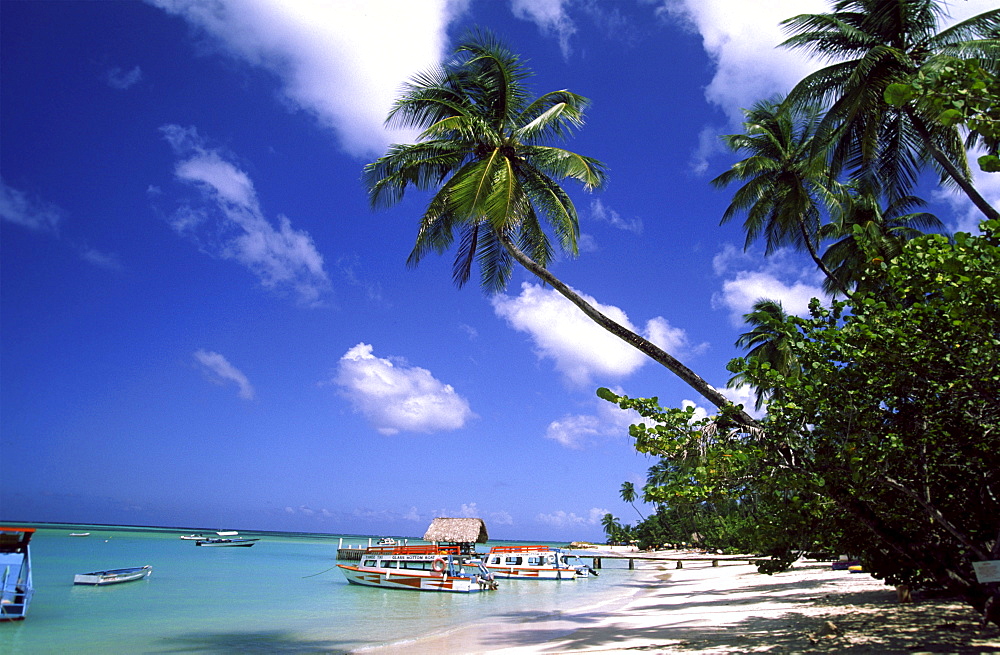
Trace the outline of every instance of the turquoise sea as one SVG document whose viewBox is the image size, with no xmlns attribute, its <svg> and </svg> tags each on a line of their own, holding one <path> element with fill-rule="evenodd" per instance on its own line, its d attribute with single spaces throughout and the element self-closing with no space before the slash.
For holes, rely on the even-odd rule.
<svg viewBox="0 0 1000 655">
<path fill-rule="evenodd" d="M 101 653 L 343 653 L 378 645 L 403 642 L 496 617 L 541 614 L 616 601 L 636 592 L 627 582 L 633 578 L 625 562 L 605 560 L 600 577 L 571 581 L 501 581 L 498 592 L 451 594 L 369 588 L 348 584 L 335 566 L 339 535 L 240 532 L 240 536 L 261 538 L 252 548 L 200 548 L 178 537 L 198 530 L 50 524 L 18 524 L 39 528 L 31 543 L 35 592 L 26 621 L 0 623 L 0 654 Z M 152 564 L 154 573 L 147 580 L 106 587 L 74 586 L 72 577 L 80 572 Z M 368 538 L 344 535 L 344 544 L 368 544 Z M 69 537 L 70 532 L 91 532 L 89 537 Z M 497 542 L 479 546 L 512 545 L 519 542 Z"/>
</svg>

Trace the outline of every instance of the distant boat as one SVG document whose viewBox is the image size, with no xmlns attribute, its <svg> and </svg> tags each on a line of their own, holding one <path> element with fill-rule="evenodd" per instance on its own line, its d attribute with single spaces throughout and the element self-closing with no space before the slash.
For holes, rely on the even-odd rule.
<svg viewBox="0 0 1000 655">
<path fill-rule="evenodd" d="M 238 531 L 218 531 L 215 533 L 221 537 L 226 537 L 235 536 L 239 534 Z"/>
<path fill-rule="evenodd" d="M 184 535 L 180 536 L 180 539 L 185 540 L 203 540 L 208 538 L 202 534 L 193 534 L 189 535 Z"/>
<path fill-rule="evenodd" d="M 148 577 L 152 571 L 152 566 L 146 565 L 147 566 L 107 570 L 74 575 L 74 584 L 79 585 L 86 585 L 101 586 L 121 583 L 139 580 Z"/>
<path fill-rule="evenodd" d="M 260 539 L 247 539 L 209 538 L 209 539 L 196 540 L 196 546 L 229 547 L 251 547 Z"/>
<path fill-rule="evenodd" d="M 70 533 L 69 536 L 74 537 L 83 537 L 90 536 L 91 533 L 87 532 L 83 533 Z"/>
<path fill-rule="evenodd" d="M 377 545 L 382 546 L 393 546 L 397 544 L 396 540 L 390 537 L 382 537 L 377 543 Z"/>
<path fill-rule="evenodd" d="M 24 620 L 33 592 L 33 587 L 29 546 L 30 539 L 35 532 L 35 528 L 20 528 L 0 526 L 0 565 L 3 569 L 2 581 L 0 579 L 0 621 Z"/>
</svg>

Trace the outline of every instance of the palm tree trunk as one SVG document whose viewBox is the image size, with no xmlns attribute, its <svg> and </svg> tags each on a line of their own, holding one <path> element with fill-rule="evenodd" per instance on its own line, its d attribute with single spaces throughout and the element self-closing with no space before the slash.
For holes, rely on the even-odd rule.
<svg viewBox="0 0 1000 655">
<path fill-rule="evenodd" d="M 929 131 L 922 121 L 909 107 L 905 110 L 934 160 L 939 164 L 981 212 L 990 220 L 1000 221 L 1000 212 L 995 208 L 980 194 L 971 181 L 933 142 Z"/>
<path fill-rule="evenodd" d="M 505 247 L 519 263 L 578 307 L 592 320 L 600 326 L 664 366 L 719 409 L 734 408 L 733 404 L 723 395 L 712 387 L 702 378 L 671 355 L 656 345 L 608 317 L 591 305 L 545 268 L 538 264 L 518 248 L 505 234 L 500 237 Z M 759 423 L 743 410 L 739 408 L 734 417 L 739 423 L 747 427 L 759 427 Z"/>
<path fill-rule="evenodd" d="M 846 298 L 851 298 L 851 294 L 838 278 L 833 274 L 822 260 L 813 244 L 806 228 L 805 222 L 800 216 L 798 223 L 806 247 L 811 257 L 819 268 L 834 284 L 840 292 L 844 294 Z"/>
</svg>

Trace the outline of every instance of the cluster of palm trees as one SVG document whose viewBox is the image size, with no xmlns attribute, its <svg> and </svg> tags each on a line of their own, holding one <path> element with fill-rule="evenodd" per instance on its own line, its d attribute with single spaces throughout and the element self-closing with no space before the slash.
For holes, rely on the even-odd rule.
<svg viewBox="0 0 1000 655">
<path fill-rule="evenodd" d="M 950 58 L 973 59 L 992 76 L 1000 70 L 1000 8 L 938 31 L 944 5 L 938 0 L 836 0 L 828 13 L 798 15 L 783 23 L 791 35 L 784 46 L 804 49 L 833 63 L 802 80 L 786 98 L 763 101 L 746 112 L 745 134 L 725 137 L 729 147 L 748 156 L 712 182 L 719 186 L 742 183 L 722 220 L 744 215 L 748 244 L 763 238 L 768 252 L 785 245 L 806 250 L 826 276 L 829 292 L 849 295 L 860 283 L 864 265 L 876 258 L 890 259 L 901 243 L 920 229 L 941 228 L 937 218 L 915 210 L 922 204 L 910 194 L 922 171 L 930 165 L 947 183 L 959 186 L 987 218 L 1000 219 L 1000 215 L 975 189 L 959 128 L 942 124 L 917 101 L 898 108 L 883 98 L 888 86 L 944 64 Z M 550 145 L 583 125 L 587 99 L 563 89 L 532 97 L 525 86 L 529 72 L 519 57 L 486 32 L 476 32 L 461 43 L 450 60 L 412 80 L 394 106 L 387 122 L 421 129 L 416 143 L 396 145 L 364 170 L 373 206 L 392 206 L 410 188 L 435 190 L 422 216 L 408 264 L 415 267 L 429 252 L 443 253 L 454 247 L 453 281 L 461 288 L 478 265 L 480 285 L 488 294 L 504 291 L 516 262 L 558 291 L 598 324 L 672 371 L 716 407 L 744 426 L 759 427 L 758 422 L 668 352 L 603 314 L 547 269 L 556 249 L 577 255 L 578 215 L 561 182 L 571 180 L 590 190 L 603 186 L 607 168 L 598 160 Z"/>
</svg>

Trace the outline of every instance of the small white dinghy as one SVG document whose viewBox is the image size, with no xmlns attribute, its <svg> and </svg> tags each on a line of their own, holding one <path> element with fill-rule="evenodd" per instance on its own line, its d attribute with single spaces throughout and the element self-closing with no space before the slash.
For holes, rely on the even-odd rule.
<svg viewBox="0 0 1000 655">
<path fill-rule="evenodd" d="M 147 566 L 107 570 L 74 575 L 74 584 L 79 585 L 86 585 L 99 586 L 115 584 L 139 580 L 148 577 L 152 571 L 152 566 L 146 565 Z"/>
</svg>

